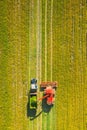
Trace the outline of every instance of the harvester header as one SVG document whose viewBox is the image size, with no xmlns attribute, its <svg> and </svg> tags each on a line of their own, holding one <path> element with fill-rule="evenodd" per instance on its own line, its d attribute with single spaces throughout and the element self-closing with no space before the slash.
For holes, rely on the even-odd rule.
<svg viewBox="0 0 87 130">
<path fill-rule="evenodd" d="M 52 82 L 48 81 L 46 82 L 41 82 L 40 87 L 42 88 L 46 88 L 47 86 L 51 86 L 52 88 L 56 88 L 58 84 L 57 81 Z"/>
</svg>

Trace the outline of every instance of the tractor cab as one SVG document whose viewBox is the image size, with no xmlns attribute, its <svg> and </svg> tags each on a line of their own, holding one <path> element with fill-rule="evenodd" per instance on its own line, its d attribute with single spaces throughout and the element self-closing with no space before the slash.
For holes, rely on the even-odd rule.
<svg viewBox="0 0 87 130">
<path fill-rule="evenodd" d="M 31 82 L 31 89 L 33 89 L 37 90 L 37 80 L 36 79 L 32 79 Z"/>
<path fill-rule="evenodd" d="M 31 81 L 30 90 L 30 109 L 36 109 L 37 107 L 37 87 L 38 89 L 37 84 L 37 80 L 36 79 L 32 79 Z"/>
</svg>

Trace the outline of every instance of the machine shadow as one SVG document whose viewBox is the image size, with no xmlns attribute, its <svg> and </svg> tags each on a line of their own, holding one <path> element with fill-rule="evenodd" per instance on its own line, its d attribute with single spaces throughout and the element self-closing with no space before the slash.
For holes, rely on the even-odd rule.
<svg viewBox="0 0 87 130">
<path fill-rule="evenodd" d="M 35 117 L 36 113 L 36 110 L 34 109 L 30 109 L 30 106 L 28 101 L 27 106 L 27 117 Z"/>
<path fill-rule="evenodd" d="M 46 113 L 49 113 L 53 106 L 54 105 L 48 105 L 46 102 L 46 98 L 42 100 L 42 111 Z"/>
<path fill-rule="evenodd" d="M 44 90 L 44 88 L 42 87 L 40 87 L 40 92 L 43 92 Z"/>
<path fill-rule="evenodd" d="M 30 117 L 30 119 L 31 121 L 35 119 L 42 114 L 43 111 L 40 112 L 36 115 L 34 117 Z"/>
<path fill-rule="evenodd" d="M 42 114 L 43 110 L 37 114 L 35 113 L 37 112 L 36 109 L 30 109 L 30 99 L 29 101 L 30 97 L 30 93 L 31 89 L 28 94 L 28 98 L 27 109 L 27 117 L 29 118 L 30 116 L 30 120 L 34 120 L 35 119 Z"/>
<path fill-rule="evenodd" d="M 34 109 L 30 109 L 30 99 L 29 101 L 30 97 L 30 90 L 28 93 L 28 97 L 27 110 L 27 117 L 35 117 L 36 113 L 36 110 Z"/>
<path fill-rule="evenodd" d="M 41 106 L 42 110 L 42 111 L 37 114 L 37 113 L 36 109 L 30 109 L 30 99 L 29 101 L 30 97 L 30 90 L 28 93 L 28 97 L 27 110 L 27 117 L 29 118 L 30 116 L 30 120 L 34 120 L 35 119 L 43 113 L 41 112 L 48 113 L 49 113 L 53 106 L 54 105 L 49 105 L 46 103 L 47 99 L 46 98 L 42 100 Z M 43 91 L 43 90 L 42 89 L 42 91 Z M 43 94 L 43 96 L 44 96 L 44 95 Z"/>
</svg>

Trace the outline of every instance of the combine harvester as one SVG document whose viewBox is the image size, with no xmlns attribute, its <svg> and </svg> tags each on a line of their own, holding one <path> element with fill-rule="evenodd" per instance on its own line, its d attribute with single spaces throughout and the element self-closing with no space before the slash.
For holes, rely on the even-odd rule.
<svg viewBox="0 0 87 130">
<path fill-rule="evenodd" d="M 46 99 L 46 103 L 49 105 L 53 105 L 55 101 L 55 91 L 57 87 L 57 82 L 56 81 L 54 82 L 42 82 L 40 85 L 41 89 L 44 90 L 44 96 L 43 97 L 38 100 L 41 100 Z"/>
<path fill-rule="evenodd" d="M 33 109 L 31 110 L 35 109 L 34 110 L 37 109 L 37 103 L 39 99 L 39 101 L 45 99 L 46 99 L 46 101 L 47 105 L 51 105 L 50 106 L 54 104 L 55 100 L 55 93 L 57 86 L 57 82 L 42 82 L 40 85 L 40 87 L 43 91 L 44 89 L 43 97 L 38 99 L 37 101 L 37 80 L 36 79 L 32 79 L 31 81 L 30 96 L 30 109 Z"/>
</svg>

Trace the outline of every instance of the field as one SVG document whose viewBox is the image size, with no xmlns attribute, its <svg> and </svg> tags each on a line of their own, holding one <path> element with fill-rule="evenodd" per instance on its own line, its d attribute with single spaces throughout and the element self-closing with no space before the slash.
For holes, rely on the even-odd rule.
<svg viewBox="0 0 87 130">
<path fill-rule="evenodd" d="M 85 0 L 0 0 L 0 130 L 87 130 L 87 1 Z M 29 114 L 28 99 L 28 95 L 30 87 L 30 81 L 33 77 L 38 79 L 38 87 L 41 81 L 58 81 L 58 88 L 56 91 L 56 96 L 55 105 L 49 110 L 45 108 L 42 109 L 41 103 L 38 103 L 38 107 L 36 115 L 37 116 L 32 118 L 33 113 Z M 42 91 L 41 93 L 38 88 L 38 99 L 42 96 Z"/>
</svg>

